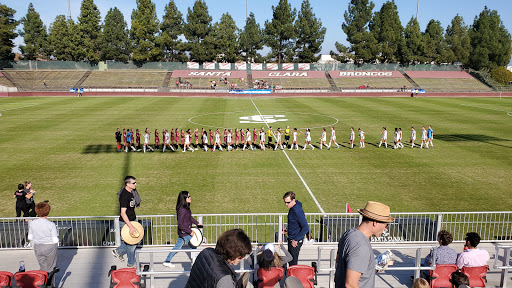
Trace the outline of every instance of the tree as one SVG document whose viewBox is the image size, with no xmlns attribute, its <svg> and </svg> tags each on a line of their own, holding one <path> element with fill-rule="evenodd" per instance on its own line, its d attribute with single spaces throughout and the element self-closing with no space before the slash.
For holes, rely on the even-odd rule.
<svg viewBox="0 0 512 288">
<path fill-rule="evenodd" d="M 78 25 L 76 25 L 72 19 L 68 19 L 63 15 L 58 15 L 53 23 L 50 25 L 48 38 L 50 55 L 60 60 L 73 61 L 79 61 L 81 56 L 80 52 L 77 48 L 80 42 L 80 38 Z"/>
<path fill-rule="evenodd" d="M 163 20 L 160 26 L 160 35 L 164 61 L 186 62 L 188 59 L 187 55 L 184 53 L 186 48 L 185 45 L 179 37 L 183 34 L 184 28 L 184 24 L 183 15 L 177 8 L 175 2 L 172 0 L 165 6 L 165 13 L 163 16 Z"/>
<path fill-rule="evenodd" d="M 239 57 L 238 36 L 239 30 L 237 27 L 235 22 L 229 13 L 224 13 L 221 17 L 220 21 L 214 25 L 212 33 L 213 33 L 214 44 L 215 50 L 219 53 L 216 55 L 216 60 L 219 62 L 236 62 Z"/>
<path fill-rule="evenodd" d="M 10 60 L 14 59 L 14 55 L 12 51 L 15 45 L 13 41 L 18 35 L 15 30 L 19 22 L 14 19 L 15 10 L 6 6 L 7 5 L 0 4 L 0 60 Z"/>
<path fill-rule="evenodd" d="M 80 57 L 87 61 L 94 62 L 99 61 L 101 55 L 99 39 L 101 33 L 100 22 L 101 19 L 100 12 L 97 6 L 95 5 L 93 0 L 83 0 L 81 6 L 81 10 L 80 14 L 78 18 L 78 26 L 80 33 L 80 39 L 81 39 L 79 47 L 77 47 L 80 51 Z"/>
<path fill-rule="evenodd" d="M 449 50 L 449 54 L 448 56 L 449 62 L 460 62 L 464 64 L 468 64 L 469 56 L 471 49 L 470 39 L 469 37 L 468 28 L 465 24 L 462 17 L 457 14 L 452 20 L 450 25 L 446 28 L 445 39 Z"/>
<path fill-rule="evenodd" d="M 268 56 L 270 60 L 273 59 L 279 63 L 286 61 L 292 61 L 294 53 L 293 50 L 295 38 L 294 20 L 296 13 L 296 9 L 292 10 L 290 5 L 287 0 L 280 0 L 277 6 L 272 6 L 273 16 L 272 21 L 265 21 L 264 38 L 264 42 L 271 50 Z"/>
<path fill-rule="evenodd" d="M 100 60 L 112 60 L 122 62 L 128 62 L 131 48 L 131 43 L 128 35 L 127 24 L 121 11 L 116 7 L 109 9 L 106 15 L 103 26 L 103 30 L 100 37 L 100 45 L 101 55 Z"/>
<path fill-rule="evenodd" d="M 155 4 L 150 0 L 136 0 L 137 8 L 132 11 L 131 20 L 131 30 L 130 35 L 134 45 L 132 52 L 132 57 L 135 62 L 159 61 L 162 57 L 162 50 L 158 42 L 159 40 L 157 34 L 159 30 L 159 22 L 156 13 Z"/>
<path fill-rule="evenodd" d="M 403 31 L 404 29 L 399 18 L 397 7 L 394 0 L 384 3 L 379 11 L 375 13 L 369 25 L 370 32 L 373 32 L 378 43 L 378 48 L 379 60 L 384 63 L 389 62 L 393 63 L 399 61 L 400 57 L 401 45 L 405 45 Z"/>
<path fill-rule="evenodd" d="M 23 30 L 19 30 L 19 35 L 23 37 L 25 45 L 20 45 L 19 47 L 25 59 L 30 60 L 34 60 L 45 56 L 45 51 L 47 48 L 47 34 L 46 27 L 43 23 L 38 12 L 36 12 L 34 8 L 32 3 L 29 3 L 28 11 L 25 17 L 20 20 L 20 23 L 23 24 Z"/>
<path fill-rule="evenodd" d="M 487 68 L 491 69 L 500 66 L 504 66 L 509 63 L 511 54 L 511 36 L 504 26 L 496 10 L 489 10 L 486 6 L 477 18 L 476 16 L 470 31 L 470 41 L 473 48 L 469 57 L 469 63 L 472 68 L 476 70 Z"/>
<path fill-rule="evenodd" d="M 419 24 L 416 18 L 412 17 L 408 23 L 404 31 L 404 35 L 407 49 L 409 53 L 409 60 L 415 63 L 420 63 L 425 62 L 425 44 L 423 35 L 420 30 Z"/>
<path fill-rule="evenodd" d="M 368 26 L 372 18 L 372 11 L 375 5 L 372 1 L 366 0 L 351 0 L 348 6 L 348 10 L 344 14 L 345 21 L 342 25 L 342 30 L 347 34 L 347 41 L 351 44 L 348 50 L 349 53 L 353 54 L 353 58 L 357 61 L 370 62 L 376 59 L 378 51 L 377 41 L 373 32 L 369 31 Z M 340 43 L 337 46 L 344 49 Z"/>
<path fill-rule="evenodd" d="M 202 0 L 196 0 L 192 9 L 188 8 L 187 22 L 184 26 L 184 33 L 187 40 L 189 41 L 188 46 L 188 51 L 190 51 L 190 59 L 193 61 L 203 62 L 212 61 L 217 54 L 214 50 L 212 37 L 210 34 L 212 30 L 211 24 L 212 18 L 209 14 L 207 4 Z"/>
<path fill-rule="evenodd" d="M 311 63 L 316 62 L 320 59 L 320 55 L 316 56 L 321 50 L 321 46 L 323 42 L 326 31 L 326 28 L 322 26 L 322 22 L 316 17 L 312 10 L 309 0 L 303 0 L 299 13 L 295 22 L 296 46 L 296 61 L 304 63 Z"/>
<path fill-rule="evenodd" d="M 428 23 L 424 34 L 425 48 L 425 57 L 427 62 L 433 62 L 438 63 L 447 62 L 448 47 L 445 41 L 444 36 L 443 29 L 440 22 L 432 19 Z"/>
<path fill-rule="evenodd" d="M 257 51 L 263 49 L 263 41 L 262 32 L 260 26 L 256 22 L 254 14 L 251 12 L 246 20 L 246 23 L 244 29 L 240 34 L 239 39 L 240 48 L 244 61 L 251 62 L 259 62 L 262 57 Z"/>
</svg>

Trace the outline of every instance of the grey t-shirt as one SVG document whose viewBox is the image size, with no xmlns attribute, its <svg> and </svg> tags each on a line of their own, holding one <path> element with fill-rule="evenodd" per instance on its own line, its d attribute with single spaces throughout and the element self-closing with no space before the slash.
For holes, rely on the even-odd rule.
<svg viewBox="0 0 512 288">
<path fill-rule="evenodd" d="M 359 280 L 359 288 L 371 288 L 375 287 L 375 257 L 368 237 L 355 228 L 353 228 L 343 234 L 339 242 L 338 246 L 337 263 L 335 275 L 335 287 L 340 288 L 345 287 L 346 270 L 349 269 L 358 272 L 362 274 Z"/>
</svg>

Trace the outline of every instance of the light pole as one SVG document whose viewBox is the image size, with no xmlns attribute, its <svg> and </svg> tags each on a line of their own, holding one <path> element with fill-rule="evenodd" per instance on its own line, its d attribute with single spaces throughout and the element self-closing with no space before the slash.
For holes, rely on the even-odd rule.
<svg viewBox="0 0 512 288">
<path fill-rule="evenodd" d="M 419 21 L 418 19 L 419 9 L 419 0 L 417 0 L 417 7 L 416 20 Z"/>
</svg>

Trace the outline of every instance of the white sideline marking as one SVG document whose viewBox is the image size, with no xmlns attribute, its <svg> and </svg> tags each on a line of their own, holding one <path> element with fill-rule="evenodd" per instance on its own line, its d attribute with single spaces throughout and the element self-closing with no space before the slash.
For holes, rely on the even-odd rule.
<svg viewBox="0 0 512 288">
<path fill-rule="evenodd" d="M 289 162 L 299 177 L 305 187 L 311 196 L 314 201 L 321 212 L 321 213 L 325 213 L 325 212 L 320 205 L 316 198 L 313 194 L 311 190 L 297 169 L 287 154 L 284 148 L 282 151 L 287 158 Z M 250 100 L 260 115 L 262 115 L 260 111 L 252 99 L 252 97 Z M 267 127 L 270 127 L 267 122 L 265 119 L 265 125 L 266 123 Z M 274 136 L 275 138 L 275 134 L 273 132 Z M 266 118 L 261 117 L 264 119 Z"/>
<path fill-rule="evenodd" d="M 19 109 L 30 107 L 34 106 L 41 105 L 41 103 L 37 104 L 34 104 L 21 107 L 19 107 L 8 109 L 0 110 L 1 111 L 7 111 Z M 0 117 L 4 116 L 2 115 L 4 114 L 0 113 Z M 3 119 L 1 118 L 0 118 L 1 121 Z"/>
<path fill-rule="evenodd" d="M 512 116 L 512 111 L 501 110 L 489 108 L 482 107 L 473 105 L 465 104 L 459 104 L 461 105 L 471 107 L 483 109 L 496 111 L 503 112 L 507 113 L 508 116 Z"/>
</svg>

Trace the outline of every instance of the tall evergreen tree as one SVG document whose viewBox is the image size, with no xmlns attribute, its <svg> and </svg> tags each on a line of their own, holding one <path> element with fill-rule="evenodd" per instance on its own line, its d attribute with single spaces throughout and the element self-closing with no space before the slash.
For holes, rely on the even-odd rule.
<svg viewBox="0 0 512 288">
<path fill-rule="evenodd" d="M 311 63 L 316 62 L 320 59 L 320 55 L 316 56 L 321 50 L 321 46 L 323 42 L 326 31 L 326 28 L 322 26 L 322 22 L 315 15 L 312 10 L 309 0 L 303 0 L 299 13 L 295 22 L 296 44 L 296 61 L 304 63 Z"/>
<path fill-rule="evenodd" d="M 80 61 L 82 55 L 77 47 L 80 43 L 80 37 L 78 25 L 71 19 L 66 19 L 65 15 L 58 15 L 53 23 L 50 25 L 48 38 L 50 54 L 58 60 L 75 61 Z"/>
<path fill-rule="evenodd" d="M 409 53 L 409 60 L 415 63 L 420 63 L 425 62 L 425 43 L 423 35 L 421 32 L 419 24 L 416 18 L 412 17 L 408 23 L 404 31 L 404 35 L 406 43 L 407 48 Z"/>
<path fill-rule="evenodd" d="M 0 60 L 10 60 L 14 59 L 14 53 L 11 51 L 14 47 L 14 40 L 18 35 L 15 30 L 19 22 L 14 19 L 15 10 L 5 5 L 0 4 Z"/>
<path fill-rule="evenodd" d="M 424 34 L 425 48 L 425 57 L 427 62 L 443 63 L 448 61 L 448 47 L 445 41 L 443 29 L 440 22 L 432 19 L 428 23 Z"/>
<path fill-rule="evenodd" d="M 100 51 L 100 46 L 99 39 L 101 32 L 100 22 L 101 20 L 100 12 L 93 0 L 83 0 L 81 6 L 81 10 L 80 14 L 78 18 L 78 29 L 79 27 L 81 41 L 79 46 L 81 55 L 86 61 L 96 62 L 99 61 L 101 52 Z"/>
<path fill-rule="evenodd" d="M 137 62 L 157 61 L 161 59 L 162 55 L 162 50 L 159 44 L 158 32 L 159 30 L 159 22 L 156 13 L 155 4 L 150 0 L 136 0 L 137 8 L 132 11 L 131 20 L 131 29 L 130 34 L 133 41 L 132 59 Z"/>
<path fill-rule="evenodd" d="M 245 26 L 239 37 L 239 43 L 243 61 L 255 62 L 259 62 L 262 58 L 258 51 L 263 48 L 263 41 L 262 32 L 260 26 L 256 22 L 254 14 L 251 12 L 246 20 Z"/>
<path fill-rule="evenodd" d="M 403 31 L 404 29 L 399 18 L 397 7 L 394 0 L 384 3 L 379 11 L 375 13 L 369 25 L 370 32 L 373 32 L 378 43 L 378 48 L 379 60 L 384 63 L 389 62 L 393 63 L 399 61 L 400 57 L 401 45 L 404 45 L 404 38 Z"/>
<path fill-rule="evenodd" d="M 467 65 L 469 59 L 469 55 L 472 48 L 471 47 L 469 35 L 468 28 L 465 24 L 462 17 L 457 14 L 452 20 L 450 25 L 446 28 L 445 38 L 447 45 L 449 49 L 448 62 L 460 62 Z"/>
<path fill-rule="evenodd" d="M 36 12 L 34 8 L 32 3 L 29 3 L 27 15 L 20 20 L 23 25 L 23 30 L 19 30 L 19 35 L 23 37 L 25 45 L 20 45 L 19 47 L 25 59 L 29 60 L 33 60 L 45 57 L 45 49 L 47 49 L 47 34 L 46 27 L 43 23 L 38 12 Z"/>
<path fill-rule="evenodd" d="M 100 60 L 112 60 L 122 62 L 128 62 L 130 55 L 131 43 L 128 34 L 127 24 L 121 11 L 116 7 L 109 10 L 106 14 L 100 39 L 101 46 L 100 44 L 101 55 Z"/>
<path fill-rule="evenodd" d="M 174 62 L 186 62 L 188 59 L 187 55 L 184 53 L 186 48 L 184 42 L 179 38 L 184 32 L 184 24 L 183 15 L 177 8 L 174 0 L 171 0 L 165 7 L 165 12 L 163 16 L 163 20 L 160 26 L 161 35 L 160 34 L 164 60 Z"/>
<path fill-rule="evenodd" d="M 292 9 L 287 0 L 280 0 L 277 6 L 272 6 L 273 16 L 271 21 L 266 20 L 264 31 L 265 38 L 265 43 L 271 50 L 268 56 L 269 58 L 278 62 L 279 63 L 287 61 L 293 61 L 294 51 L 293 51 L 296 34 L 295 36 L 294 22 L 296 14 L 297 14 L 296 9 Z"/>
<path fill-rule="evenodd" d="M 473 69 L 478 70 L 485 68 L 491 69 L 500 66 L 504 66 L 509 63 L 511 55 L 511 36 L 504 26 L 496 10 L 489 10 L 486 6 L 485 8 L 478 17 L 476 17 L 470 31 L 471 46 L 473 47 L 469 57 L 469 64 Z"/>
<path fill-rule="evenodd" d="M 212 33 L 213 33 L 215 51 L 219 51 L 216 59 L 219 62 L 236 62 L 239 58 L 238 36 L 239 32 L 235 22 L 229 13 L 224 13 L 221 17 L 220 21 L 214 25 Z"/>
<path fill-rule="evenodd" d="M 190 51 L 190 60 L 201 62 L 212 61 L 217 54 L 214 50 L 212 37 L 210 34 L 212 30 L 212 17 L 209 15 L 208 8 L 204 0 L 196 0 L 192 9 L 188 8 L 187 22 L 184 26 L 184 34 L 188 41 L 188 51 Z"/>
</svg>

